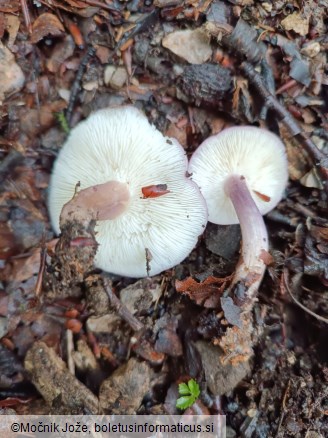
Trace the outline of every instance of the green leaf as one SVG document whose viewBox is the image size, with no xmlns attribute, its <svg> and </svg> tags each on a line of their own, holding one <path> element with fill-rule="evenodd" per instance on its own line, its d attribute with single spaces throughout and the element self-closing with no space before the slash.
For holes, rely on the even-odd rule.
<svg viewBox="0 0 328 438">
<path fill-rule="evenodd" d="M 195 401 L 194 397 L 190 396 L 184 396 L 179 398 L 178 398 L 176 403 L 176 407 L 180 409 L 186 409 L 191 406 L 194 402 Z"/>
<path fill-rule="evenodd" d="M 193 379 L 192 379 L 188 381 L 188 387 L 190 392 L 196 400 L 200 394 L 200 391 L 198 383 Z"/>
<path fill-rule="evenodd" d="M 183 396 L 179 398 L 178 398 L 176 403 L 176 407 L 180 409 L 186 409 L 191 406 L 193 405 L 193 404 L 200 394 L 200 391 L 198 383 L 193 379 L 190 379 L 187 384 L 185 383 L 180 383 L 179 386 L 179 394 Z"/>
<path fill-rule="evenodd" d="M 179 394 L 182 395 L 190 395 L 191 392 L 187 384 L 185 383 L 180 383 L 179 386 Z"/>
</svg>

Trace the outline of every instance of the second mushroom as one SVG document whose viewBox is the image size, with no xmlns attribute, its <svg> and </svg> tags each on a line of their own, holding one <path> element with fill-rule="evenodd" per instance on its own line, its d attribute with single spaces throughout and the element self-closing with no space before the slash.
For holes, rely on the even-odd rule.
<svg viewBox="0 0 328 438">
<path fill-rule="evenodd" d="M 62 148 L 55 163 L 49 187 L 49 208 L 52 224 L 56 232 L 60 233 L 60 221 L 64 214 L 73 216 L 89 215 L 97 221 L 96 238 L 99 245 L 94 265 L 108 272 L 131 277 L 140 277 L 157 274 L 176 265 L 186 258 L 196 244 L 207 223 L 207 210 L 205 202 L 196 184 L 186 177 L 187 159 L 184 150 L 175 139 L 165 137 L 151 125 L 141 111 L 131 106 L 98 110 L 73 129 L 68 139 Z M 76 184 L 80 183 L 80 191 L 74 196 Z"/>
<path fill-rule="evenodd" d="M 231 286 L 236 286 L 236 298 L 245 306 L 252 301 L 264 274 L 268 255 L 268 234 L 262 216 L 275 207 L 282 197 L 288 178 L 287 160 L 284 145 L 278 137 L 269 131 L 254 127 L 241 126 L 226 129 L 219 134 L 209 138 L 202 143 L 192 156 L 188 170 L 192 178 L 198 185 L 207 203 L 210 222 L 223 225 L 240 223 L 242 235 L 242 245 L 241 256 Z"/>
</svg>

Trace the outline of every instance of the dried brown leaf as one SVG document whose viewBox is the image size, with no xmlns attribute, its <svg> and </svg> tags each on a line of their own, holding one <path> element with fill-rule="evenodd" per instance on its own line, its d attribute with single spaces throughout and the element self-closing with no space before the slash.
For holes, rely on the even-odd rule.
<svg viewBox="0 0 328 438">
<path fill-rule="evenodd" d="M 11 13 L 13 13 L 19 11 L 20 7 L 20 1 L 18 0 L 0 0 L 0 12 Z"/>
<path fill-rule="evenodd" d="M 5 24 L 6 22 L 6 29 L 8 33 L 9 36 L 7 44 L 6 44 L 9 49 L 11 49 L 14 45 L 16 38 L 20 25 L 20 21 L 19 17 L 12 15 L 7 14 L 6 17 Z"/>
<path fill-rule="evenodd" d="M 42 13 L 34 22 L 32 28 L 31 43 L 37 43 L 45 37 L 49 35 L 54 36 L 61 36 L 65 34 L 65 30 L 62 24 L 59 20 L 54 14 L 48 13 Z"/>
<path fill-rule="evenodd" d="M 69 4 L 66 0 L 66 4 L 63 4 L 62 0 L 58 1 L 54 0 L 52 0 L 52 3 L 54 7 L 61 9 L 80 16 L 86 18 L 92 17 L 94 15 L 99 12 L 97 11 L 101 8 L 92 6 L 84 7 L 82 9 L 81 4 L 85 2 L 75 2 L 75 8 L 69 5 Z M 108 7 L 104 2 L 104 8 Z M 73 3 L 73 0 L 69 0 L 72 2 Z M 79 3 L 80 6 L 78 6 L 78 3 Z"/>
<path fill-rule="evenodd" d="M 194 301 L 199 305 L 203 305 L 204 307 L 213 308 L 217 307 L 221 295 L 225 287 L 227 281 L 231 279 L 229 278 L 231 277 L 219 278 L 213 276 L 209 276 L 203 281 L 199 283 L 191 277 L 189 277 L 183 281 L 177 280 L 175 285 L 178 292 L 186 294 Z"/>
<path fill-rule="evenodd" d="M 0 60 L 1 58 L 0 67 L 0 101 L 2 100 L 5 94 L 11 94 L 16 92 L 20 90 L 23 86 L 25 81 L 25 77 L 23 72 L 19 66 L 15 61 L 14 56 L 8 48 L 3 45 L 0 40 Z"/>
</svg>

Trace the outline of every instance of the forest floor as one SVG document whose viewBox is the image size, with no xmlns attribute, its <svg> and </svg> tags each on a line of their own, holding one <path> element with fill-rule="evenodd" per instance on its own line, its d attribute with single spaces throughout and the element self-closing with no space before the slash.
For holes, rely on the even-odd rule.
<svg viewBox="0 0 328 438">
<path fill-rule="evenodd" d="M 327 218 L 328 156 L 327 1 L 179 0 L 33 0 L 0 0 L 0 299 L 0 406 L 2 413 L 35 414 L 58 413 L 175 414 L 179 383 L 197 380 L 201 394 L 187 412 L 227 415 L 227 437 L 296 437 L 317 438 L 328 436 L 328 222 Z M 290 178 L 283 200 L 265 218 L 270 240 L 270 261 L 252 312 L 248 316 L 248 337 L 233 322 L 218 299 L 228 285 L 236 265 L 240 246 L 240 226 L 208 225 L 196 248 L 182 264 L 157 276 L 138 280 L 111 275 L 82 265 L 83 245 L 68 253 L 79 268 L 76 278 L 66 278 L 58 253 L 58 239 L 52 230 L 47 210 L 47 189 L 53 163 L 71 127 L 98 108 L 135 104 L 164 135 L 178 139 L 189 157 L 203 140 L 231 125 L 256 125 L 277 133 L 286 145 Z"/>
</svg>

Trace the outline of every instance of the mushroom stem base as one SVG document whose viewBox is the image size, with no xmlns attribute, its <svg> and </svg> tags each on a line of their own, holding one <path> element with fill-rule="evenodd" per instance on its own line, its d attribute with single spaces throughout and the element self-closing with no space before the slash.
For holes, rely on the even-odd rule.
<svg viewBox="0 0 328 438">
<path fill-rule="evenodd" d="M 116 181 L 109 181 L 109 182 L 92 186 L 82 190 L 75 194 L 73 198 L 67 203 L 63 207 L 60 220 L 62 222 L 66 219 L 75 219 L 82 222 L 90 220 L 112 220 L 124 213 L 128 206 L 130 195 L 127 184 Z"/>
<path fill-rule="evenodd" d="M 230 198 L 233 204 L 240 223 L 242 238 L 242 245 L 241 254 L 232 283 L 232 287 L 238 284 L 244 286 L 245 290 L 240 292 L 245 296 L 240 298 L 247 301 L 252 299 L 256 293 L 261 282 L 266 268 L 265 262 L 268 250 L 268 235 L 263 218 L 255 203 L 247 186 L 245 178 L 240 175 L 232 175 L 226 180 L 224 188 L 225 192 Z"/>
</svg>

